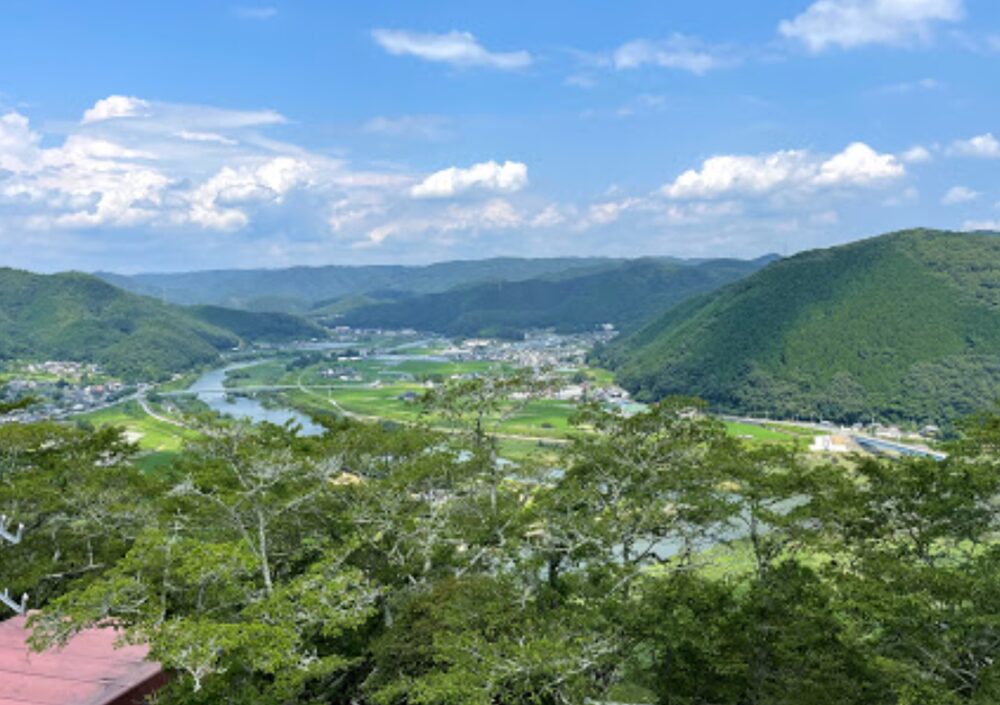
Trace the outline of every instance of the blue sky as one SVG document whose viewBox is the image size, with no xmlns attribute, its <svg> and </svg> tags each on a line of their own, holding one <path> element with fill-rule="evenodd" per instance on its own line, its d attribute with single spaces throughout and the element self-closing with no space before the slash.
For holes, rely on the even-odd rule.
<svg viewBox="0 0 1000 705">
<path fill-rule="evenodd" d="M 380 3 L 284 2 L 57 3 L 40 1 L 0 5 L 0 264 L 44 271 L 67 269 L 137 271 L 318 264 L 411 263 L 500 255 L 739 256 L 792 252 L 917 225 L 963 229 L 1000 228 L 1000 88 L 1000 5 L 990 0 L 703 0 L 697 3 L 634 2 Z"/>
</svg>

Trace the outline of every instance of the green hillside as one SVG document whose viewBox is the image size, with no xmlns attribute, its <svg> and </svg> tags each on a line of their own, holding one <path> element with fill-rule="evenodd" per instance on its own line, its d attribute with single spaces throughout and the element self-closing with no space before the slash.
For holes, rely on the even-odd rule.
<svg viewBox="0 0 1000 705">
<path fill-rule="evenodd" d="M 675 394 L 699 395 L 721 410 L 763 415 L 820 417 L 848 422 L 876 417 L 940 422 L 981 409 L 1000 398 L 1000 236 L 916 230 L 890 234 L 835 248 L 807 252 L 775 263 L 750 277 L 672 310 L 641 330 L 595 353 L 603 362 L 616 368 L 621 382 L 644 400 Z"/>
<path fill-rule="evenodd" d="M 130 291 L 185 305 L 206 304 L 261 311 L 281 311 L 300 314 L 342 298 L 385 292 L 405 292 L 411 295 L 441 292 L 456 286 L 489 280 L 524 280 L 565 271 L 615 265 L 622 261 L 603 258 L 571 258 L 501 258 L 444 262 L 421 266 L 388 265 L 297 267 L 282 269 L 216 270 L 182 273 L 152 273 L 127 276 L 109 273 L 97 273 L 105 281 Z"/>
<path fill-rule="evenodd" d="M 426 295 L 401 301 L 361 307 L 347 312 L 340 321 L 351 326 L 395 328 L 409 327 L 453 335 L 480 335 L 513 334 L 529 328 L 551 327 L 564 332 L 587 330 L 605 322 L 626 328 L 634 326 L 663 310 L 693 296 L 711 291 L 756 271 L 771 258 L 752 261 L 732 260 L 712 260 L 696 264 L 684 264 L 653 259 L 634 260 L 612 267 L 570 272 L 524 281 L 498 281 L 457 288 L 443 293 Z"/>
<path fill-rule="evenodd" d="M 12 269 L 0 269 L 0 358 L 57 359 L 96 362 L 110 372 L 127 378 L 150 379 L 217 359 L 219 350 L 240 344 L 239 338 L 232 333 L 194 318 L 182 309 L 120 290 L 90 275 L 75 273 L 40 275 Z"/>
<path fill-rule="evenodd" d="M 326 329 L 296 316 L 284 313 L 254 312 L 207 305 L 205 306 L 194 306 L 187 309 L 193 316 L 205 322 L 232 332 L 245 342 L 269 342 L 274 343 L 325 337 L 327 333 Z"/>
</svg>

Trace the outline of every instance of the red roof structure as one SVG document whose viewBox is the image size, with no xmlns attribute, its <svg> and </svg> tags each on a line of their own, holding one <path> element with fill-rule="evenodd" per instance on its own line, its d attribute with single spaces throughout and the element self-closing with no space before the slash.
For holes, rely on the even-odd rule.
<svg viewBox="0 0 1000 705">
<path fill-rule="evenodd" d="M 35 653 L 26 645 L 30 631 L 25 629 L 25 617 L 16 617 L 0 623 L 0 705 L 140 705 L 145 697 L 163 685 L 167 678 L 160 665 L 146 660 L 148 648 L 144 646 L 126 646 L 115 649 L 116 632 L 111 628 L 96 628 L 85 631 L 74 637 L 64 648 Z"/>
</svg>

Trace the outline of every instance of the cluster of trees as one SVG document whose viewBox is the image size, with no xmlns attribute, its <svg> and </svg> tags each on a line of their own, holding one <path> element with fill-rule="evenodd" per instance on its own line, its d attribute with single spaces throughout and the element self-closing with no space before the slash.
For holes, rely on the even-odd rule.
<svg viewBox="0 0 1000 705">
<path fill-rule="evenodd" d="M 555 465 L 501 462 L 494 428 L 512 399 L 532 392 L 516 377 L 466 380 L 427 399 L 455 425 L 456 434 L 327 420 L 329 433 L 308 439 L 287 428 L 222 423 L 203 427 L 204 437 L 156 475 L 142 474 L 132 463 L 133 450 L 115 431 L 88 431 L 54 425 L 0 426 L 0 509 L 27 524 L 24 544 L 0 552 L 0 573 L 16 592 L 29 589 L 43 611 L 32 619 L 38 647 L 61 641 L 90 624 L 116 622 L 176 674 L 160 703 L 316 703 L 538 705 L 615 701 L 695 705 L 957 705 L 1000 701 L 1000 544 L 1000 416 L 983 416 L 970 425 L 946 461 L 861 459 L 839 464 L 810 463 L 785 448 L 744 446 L 689 400 L 670 400 L 629 418 L 590 407 L 580 413 L 581 432 Z"/>
<path fill-rule="evenodd" d="M 839 247 L 802 253 L 777 263 L 710 296 L 676 307 L 643 329 L 597 352 L 598 360 L 617 369 L 621 382 L 642 399 L 658 399 L 671 394 L 692 394 L 708 400 L 716 409 L 746 413 L 764 409 L 778 415 L 820 417 L 849 422 L 873 416 L 894 420 L 919 420 L 944 425 L 1000 397 L 1000 322 L 996 291 L 1000 289 L 1000 241 L 995 236 L 908 230 Z"/>
<path fill-rule="evenodd" d="M 188 311 L 195 317 L 205 322 L 232 332 L 246 342 L 283 342 L 327 337 L 328 330 L 303 318 L 288 313 L 247 311 L 208 305 L 192 306 Z"/>
<path fill-rule="evenodd" d="M 325 337 L 326 329 L 289 314 L 240 311 L 211 306 L 184 308 L 130 293 L 115 287 L 96 277 L 80 273 L 40 275 L 18 270 L 0 268 L 0 359 L 11 358 L 69 360 L 98 363 L 105 371 L 129 380 L 158 380 L 175 373 L 219 361 L 219 352 L 244 343 L 263 341 L 272 342 Z"/>
</svg>

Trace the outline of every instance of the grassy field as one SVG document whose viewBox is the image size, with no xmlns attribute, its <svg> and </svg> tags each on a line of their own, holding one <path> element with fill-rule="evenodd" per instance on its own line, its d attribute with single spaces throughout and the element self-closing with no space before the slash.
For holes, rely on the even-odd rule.
<svg viewBox="0 0 1000 705">
<path fill-rule="evenodd" d="M 97 427 L 112 426 L 120 426 L 137 438 L 137 443 L 141 449 L 153 452 L 179 452 L 185 441 L 195 438 L 196 434 L 189 430 L 156 419 L 148 415 L 136 401 L 130 401 L 125 403 L 95 412 L 80 415 L 76 418 L 87 421 Z"/>
<path fill-rule="evenodd" d="M 292 357 L 284 356 L 235 371 L 227 378 L 226 385 L 231 388 L 268 385 L 301 387 L 274 392 L 273 401 L 305 411 L 343 412 L 361 418 L 375 418 L 402 423 L 422 423 L 441 428 L 449 426 L 446 420 L 429 415 L 420 403 L 406 397 L 423 395 L 426 391 L 420 380 L 429 379 L 446 379 L 457 375 L 479 374 L 506 369 L 504 365 L 488 361 L 413 360 L 403 356 L 349 360 L 326 359 L 306 367 L 287 367 Z M 494 431 L 514 442 L 520 437 L 543 439 L 567 439 L 575 432 L 570 420 L 576 410 L 574 403 L 551 399 L 538 399 L 530 402 L 512 416 L 499 424 Z M 726 424 L 729 433 L 752 444 L 788 444 L 805 448 L 815 434 L 799 429 L 731 422 Z M 611 372 L 598 368 L 581 368 L 581 372 L 594 383 L 607 384 L 612 380 Z M 324 376 L 322 372 L 330 368 L 352 370 L 357 379 L 345 380 Z M 523 457 L 535 441 L 527 440 L 528 445 L 513 445 L 512 450 Z"/>
<path fill-rule="evenodd" d="M 726 422 L 727 431 L 731 435 L 748 441 L 753 444 L 790 444 L 807 446 L 812 439 L 812 434 L 805 436 L 790 430 L 776 427 L 736 422 Z"/>
</svg>

